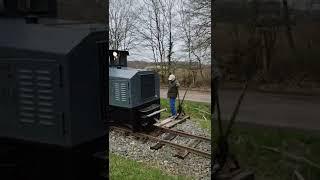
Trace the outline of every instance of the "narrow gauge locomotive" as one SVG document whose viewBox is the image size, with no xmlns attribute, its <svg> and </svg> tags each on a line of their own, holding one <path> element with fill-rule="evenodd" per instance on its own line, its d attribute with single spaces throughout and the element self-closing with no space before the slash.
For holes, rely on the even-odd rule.
<svg viewBox="0 0 320 180">
<path fill-rule="evenodd" d="M 104 39 L 106 32 L 103 25 L 73 24 L 69 22 L 53 19 L 41 19 L 31 23 L 19 18 L 4 18 L 0 20 L 1 25 L 0 38 L 0 137 L 8 137 L 64 146 L 70 147 L 84 143 L 100 137 L 106 134 L 101 112 L 100 113 L 102 99 L 100 87 L 100 67 L 99 46 L 98 42 Z"/>
<path fill-rule="evenodd" d="M 105 142 L 108 132 L 105 126 L 105 117 L 107 98 L 106 89 L 101 86 L 106 83 L 107 65 L 101 66 L 108 63 L 106 53 L 102 53 L 106 50 L 105 36 L 107 32 L 104 25 L 92 24 L 82 24 L 63 20 L 48 18 L 22 18 L 0 17 L 0 24 L 0 162 L 0 166 L 5 166 L 4 171 L 9 176 L 20 176 L 16 178 L 7 179 L 19 179 L 27 177 L 44 177 L 40 179 L 48 179 L 46 175 L 55 176 L 60 180 L 64 172 L 78 179 L 86 174 L 93 180 L 104 170 L 105 156 L 94 156 L 99 152 L 105 152 L 107 147 Z M 6 166 L 6 164 L 14 164 L 14 166 Z M 0 174 L 3 175 L 1 167 Z M 68 164 L 73 163 L 72 167 Z"/>
<path fill-rule="evenodd" d="M 146 70 L 127 67 L 127 56 L 130 54 L 126 51 L 110 50 L 108 54 L 109 64 L 109 107 L 107 115 L 110 122 L 122 125 L 128 126 L 136 131 L 144 130 L 142 131 L 152 130 L 152 124 L 154 124 L 159 117 L 162 110 L 160 110 L 160 82 L 158 73 Z"/>
<path fill-rule="evenodd" d="M 135 69 L 127 67 L 127 51 L 108 51 L 111 53 L 104 53 L 106 45 L 105 36 L 106 32 L 103 25 L 89 25 L 50 19 L 41 19 L 30 24 L 22 19 L 0 19 L 1 26 L 0 43 L 0 137 L 5 137 L 68 147 L 72 147 L 96 139 L 105 135 L 106 131 L 102 108 L 107 108 L 107 115 L 110 122 L 126 125 L 135 130 L 147 130 L 160 116 L 159 75 L 152 71 Z M 105 64 L 109 56 L 109 97 L 104 97 L 101 87 L 102 83 L 106 84 L 108 79 L 102 70 Z M 117 58 L 113 57 L 117 52 Z M 109 106 L 106 105 L 109 98 Z"/>
</svg>

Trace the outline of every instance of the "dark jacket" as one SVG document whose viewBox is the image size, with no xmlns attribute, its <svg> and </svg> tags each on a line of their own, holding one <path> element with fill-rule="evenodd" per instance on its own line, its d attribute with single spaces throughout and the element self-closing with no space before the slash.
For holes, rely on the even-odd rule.
<svg viewBox="0 0 320 180">
<path fill-rule="evenodd" d="M 167 96 L 168 94 L 168 98 L 176 98 L 178 93 L 179 82 L 176 80 L 172 81 L 169 81 L 168 91 Z"/>
</svg>

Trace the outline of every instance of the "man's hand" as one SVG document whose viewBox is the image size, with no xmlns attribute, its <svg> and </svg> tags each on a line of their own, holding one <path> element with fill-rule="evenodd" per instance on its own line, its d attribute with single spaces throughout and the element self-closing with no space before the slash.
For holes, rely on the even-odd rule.
<svg viewBox="0 0 320 180">
<path fill-rule="evenodd" d="M 180 86 L 180 85 L 178 81 L 176 83 L 177 88 L 178 87 Z"/>
</svg>

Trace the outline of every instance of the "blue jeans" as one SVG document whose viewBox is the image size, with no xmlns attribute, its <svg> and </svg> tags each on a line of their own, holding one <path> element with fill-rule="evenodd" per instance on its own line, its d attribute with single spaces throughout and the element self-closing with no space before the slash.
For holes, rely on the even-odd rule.
<svg viewBox="0 0 320 180">
<path fill-rule="evenodd" d="M 172 116 L 176 115 L 175 101 L 177 99 L 173 98 L 170 98 L 170 107 L 172 115 Z"/>
</svg>

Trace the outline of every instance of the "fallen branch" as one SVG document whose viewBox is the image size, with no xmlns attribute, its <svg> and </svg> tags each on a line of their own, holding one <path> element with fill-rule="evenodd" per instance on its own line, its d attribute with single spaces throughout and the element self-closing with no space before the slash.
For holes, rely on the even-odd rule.
<svg viewBox="0 0 320 180">
<path fill-rule="evenodd" d="M 274 152 L 280 153 L 291 159 L 292 159 L 298 162 L 302 162 L 307 164 L 315 168 L 320 169 L 320 165 L 317 164 L 308 159 L 304 158 L 306 157 L 297 156 L 293 154 L 287 152 L 281 151 L 277 148 L 265 146 L 261 146 L 262 149 L 268 150 Z"/>
<path fill-rule="evenodd" d="M 207 118 L 203 115 L 202 115 L 205 120 L 207 121 Z"/>
</svg>

